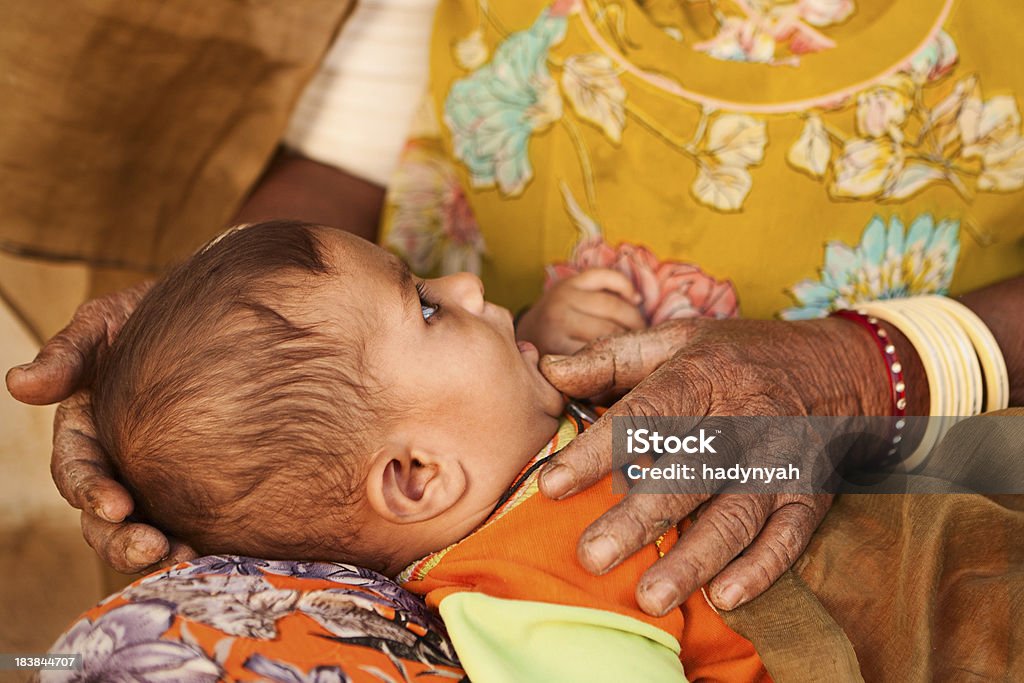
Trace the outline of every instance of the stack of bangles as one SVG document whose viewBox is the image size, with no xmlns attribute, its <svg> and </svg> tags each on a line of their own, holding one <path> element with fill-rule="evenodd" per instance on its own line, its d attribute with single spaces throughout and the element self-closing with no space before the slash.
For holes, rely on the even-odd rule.
<svg viewBox="0 0 1024 683">
<path fill-rule="evenodd" d="M 899 462 L 906 471 L 919 467 L 948 428 L 959 419 L 1007 407 L 1009 399 L 1009 378 L 1004 358 L 991 332 L 980 318 L 963 304 L 943 296 L 929 295 L 897 299 L 859 303 L 856 310 L 840 310 L 831 314 L 854 322 L 871 331 L 884 362 L 890 385 L 892 428 L 888 437 L 889 449 L 883 464 Z M 908 456 L 901 456 L 901 444 L 906 423 L 907 392 L 915 390 L 905 384 L 902 365 L 886 332 L 879 324 L 880 319 L 900 331 L 913 346 L 919 356 L 929 384 L 929 417 L 927 427 L 914 452 Z"/>
</svg>

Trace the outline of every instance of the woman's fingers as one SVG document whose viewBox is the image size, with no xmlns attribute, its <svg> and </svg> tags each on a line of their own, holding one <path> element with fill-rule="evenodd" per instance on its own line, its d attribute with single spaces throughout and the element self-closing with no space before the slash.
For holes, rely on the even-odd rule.
<svg viewBox="0 0 1024 683">
<path fill-rule="evenodd" d="M 87 542 L 108 565 L 123 573 L 136 573 L 159 563 L 169 555 L 170 544 L 167 538 L 156 528 L 140 523 L 126 523 L 114 524 L 95 517 L 87 512 L 83 512 L 81 519 L 83 535 Z"/>
<path fill-rule="evenodd" d="M 652 373 L 683 346 L 697 326 L 698 321 L 671 321 L 656 327 L 609 338 L 599 338 L 571 356 L 546 356 L 541 359 L 540 370 L 556 388 L 571 396 L 588 398 L 610 390 L 624 390 L 633 388 Z"/>
<path fill-rule="evenodd" d="M 151 571 L 175 565 L 184 562 L 193 560 L 200 556 L 197 552 L 189 546 L 172 538 L 170 541 L 170 550 L 166 556 L 160 561 L 148 570 Z"/>
<path fill-rule="evenodd" d="M 105 335 L 105 328 L 93 320 L 76 317 L 73 321 L 45 344 L 34 360 L 29 363 L 11 368 L 6 375 L 7 388 L 15 399 L 29 404 L 42 405 L 64 400 L 83 384 L 83 379 L 91 368 L 90 356 L 101 338 Z"/>
<path fill-rule="evenodd" d="M 674 525 L 673 516 L 681 520 L 708 497 L 703 495 L 653 494 L 628 496 L 588 527 L 579 540 L 577 552 L 580 563 L 591 573 L 602 574 L 610 570 L 642 547 L 652 543 Z"/>
<path fill-rule="evenodd" d="M 81 390 L 59 405 L 55 415 L 53 449 L 51 460 L 51 474 L 60 493 L 75 507 L 89 512 L 110 522 L 120 522 L 130 514 L 133 508 L 131 496 L 115 479 L 107 458 L 96 439 L 88 392 Z"/>
<path fill-rule="evenodd" d="M 147 281 L 122 291 L 84 303 L 79 307 L 70 323 L 46 343 L 32 362 L 9 369 L 6 375 L 7 386 L 13 397 L 25 403 L 40 405 L 64 400 L 86 383 L 95 365 L 99 351 L 109 344 L 152 284 Z"/>
<path fill-rule="evenodd" d="M 636 596 L 639 605 L 646 613 L 660 616 L 680 603 L 714 577 L 749 545 L 761 530 L 769 514 L 770 497 L 762 495 L 719 494 L 708 502 L 699 518 L 681 534 L 679 540 L 669 553 L 646 572 L 637 586 Z M 654 494 L 647 497 L 664 499 L 668 497 Z"/>
<path fill-rule="evenodd" d="M 822 494 L 814 496 L 804 496 L 779 508 L 771 515 L 760 533 L 750 546 L 711 581 L 709 595 L 712 602 L 720 609 L 731 610 L 766 591 L 796 560 L 807 546 L 813 533 L 823 519 L 831 504 L 831 496 Z"/>
<path fill-rule="evenodd" d="M 711 393 L 706 380 L 691 370 L 693 366 L 684 361 L 661 366 L 610 408 L 586 431 L 575 439 L 541 470 L 539 483 L 541 491 L 550 498 L 559 499 L 573 494 L 593 484 L 612 469 L 612 432 L 614 419 L 664 415 L 703 415 L 707 413 Z"/>
</svg>

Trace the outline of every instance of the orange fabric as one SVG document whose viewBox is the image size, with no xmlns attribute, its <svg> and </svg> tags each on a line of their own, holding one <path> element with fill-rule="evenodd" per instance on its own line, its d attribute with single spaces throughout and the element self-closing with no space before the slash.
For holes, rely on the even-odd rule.
<svg viewBox="0 0 1024 683">
<path fill-rule="evenodd" d="M 272 561 L 233 556 L 208 556 L 142 578 L 83 614 L 55 643 L 52 652 L 82 654 L 85 680 L 148 680 L 257 681 L 342 680 L 354 683 L 378 683 L 381 679 L 456 682 L 464 677 L 441 627 L 411 596 L 402 595 L 388 579 L 367 570 L 334 563 Z"/>
<path fill-rule="evenodd" d="M 607 574 L 595 578 L 584 570 L 576 559 L 576 545 L 582 531 L 622 497 L 613 493 L 611 475 L 589 489 L 565 501 L 553 501 L 542 495 L 533 495 L 448 550 L 436 565 L 415 573 L 403 587 L 425 596 L 428 605 L 436 611 L 444 597 L 460 591 L 475 591 L 496 597 L 563 604 L 612 611 L 651 624 L 670 634 L 681 643 L 681 661 L 689 681 L 771 681 L 751 643 L 730 629 L 708 604 L 700 591 L 690 596 L 681 607 L 658 619 L 641 611 L 634 598 L 635 587 L 644 571 L 659 558 L 653 545 L 632 556 Z M 662 549 L 667 552 L 677 538 L 674 530 L 663 540 Z"/>
</svg>

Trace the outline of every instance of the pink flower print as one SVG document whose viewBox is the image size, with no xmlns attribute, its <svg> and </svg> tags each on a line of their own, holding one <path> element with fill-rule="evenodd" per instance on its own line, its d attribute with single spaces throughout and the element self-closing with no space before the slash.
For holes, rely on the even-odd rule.
<svg viewBox="0 0 1024 683">
<path fill-rule="evenodd" d="M 855 10 L 853 0 L 800 0 L 796 3 L 760 2 L 737 0 L 734 7 L 739 13 L 730 15 L 718 13 L 719 31 L 712 39 L 694 45 L 695 50 L 704 52 L 717 59 L 780 65 L 785 64 L 797 66 L 800 56 L 830 49 L 836 46 L 836 42 L 818 30 L 845 21 Z M 780 56 L 778 48 L 785 50 Z"/>
<path fill-rule="evenodd" d="M 854 0 L 799 0 L 797 11 L 801 19 L 814 26 L 822 27 L 840 23 L 848 18 L 855 10 Z"/>
<path fill-rule="evenodd" d="M 660 264 L 655 277 L 660 284 L 658 301 L 649 315 L 652 326 L 667 320 L 694 317 L 731 318 L 739 316 L 737 294 L 729 281 L 719 282 L 704 273 L 694 265 L 671 261 Z"/>
<path fill-rule="evenodd" d="M 581 240 L 568 262 L 555 263 L 548 266 L 545 287 L 549 288 L 557 282 L 592 268 L 609 268 L 619 271 L 628 277 L 641 297 L 640 308 L 650 326 L 674 319 L 704 317 L 721 319 L 739 316 L 737 295 L 731 282 L 715 280 L 695 265 L 672 260 L 660 261 L 646 246 L 623 243 L 614 248 L 609 245 L 598 235 Z"/>
<path fill-rule="evenodd" d="M 939 80 L 952 71 L 958 63 L 959 59 L 958 49 L 952 37 L 941 29 L 936 36 L 909 61 L 903 70 L 910 75 L 917 83 L 930 83 Z"/>
<path fill-rule="evenodd" d="M 393 226 L 385 243 L 400 255 L 418 275 L 441 274 L 464 271 L 479 273 L 486 246 L 468 200 L 452 164 L 437 151 L 428 146 L 411 143 L 405 149 L 390 189 L 389 202 L 394 208 Z"/>
</svg>

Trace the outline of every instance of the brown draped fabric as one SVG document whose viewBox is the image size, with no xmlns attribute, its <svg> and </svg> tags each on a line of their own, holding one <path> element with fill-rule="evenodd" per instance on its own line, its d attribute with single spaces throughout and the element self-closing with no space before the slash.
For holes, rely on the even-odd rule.
<svg viewBox="0 0 1024 683">
<path fill-rule="evenodd" d="M 148 272 L 187 254 L 227 222 L 277 146 L 294 105 L 354 5 L 354 0 L 263 0 L 259 2 L 192 0 L 141 2 L 137 0 L 1 0 L 0 5 L 0 195 L 0 249 L 15 254 L 84 262 Z"/>
<path fill-rule="evenodd" d="M 841 495 L 795 567 L 764 595 L 725 617 L 730 625 L 753 641 L 777 681 L 921 681 L 1024 680 L 1024 520 L 1024 495 L 980 496 L 938 480 L 907 476 L 907 490 L 921 492 L 897 495 Z M 963 476 L 967 470 L 1020 475 L 1024 454 L 1024 409 L 1012 409 L 993 419 L 986 415 L 959 423 L 934 454 Z"/>
</svg>

